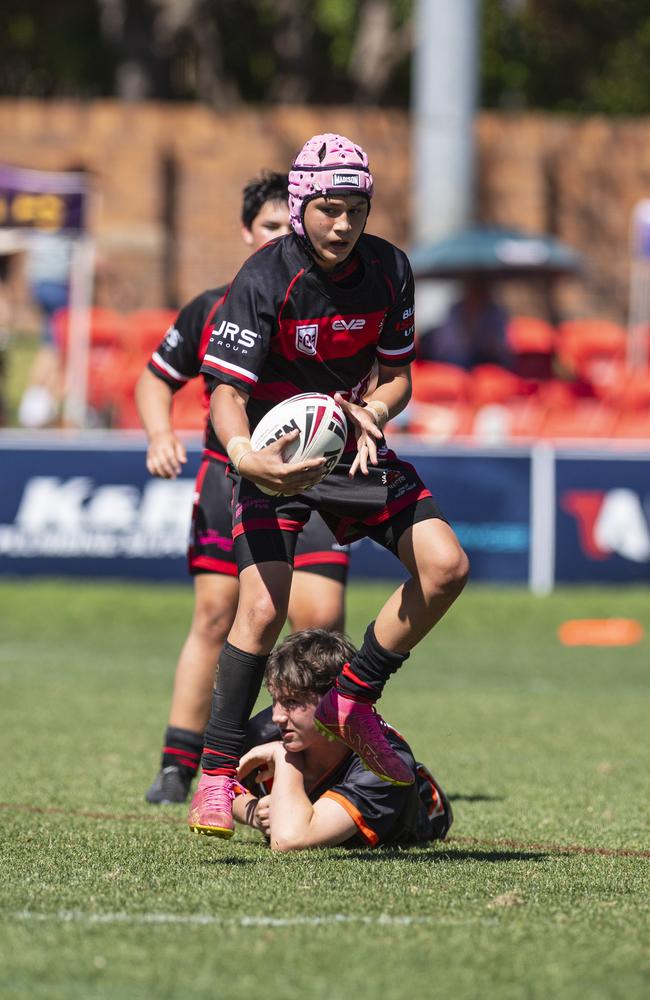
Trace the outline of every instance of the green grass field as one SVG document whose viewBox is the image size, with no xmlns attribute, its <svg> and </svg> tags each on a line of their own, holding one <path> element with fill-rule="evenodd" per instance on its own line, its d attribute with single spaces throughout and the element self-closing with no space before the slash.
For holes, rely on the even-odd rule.
<svg viewBox="0 0 650 1000">
<path fill-rule="evenodd" d="M 650 639 L 628 648 L 564 648 L 556 638 L 556 627 L 568 617 L 636 617 L 650 629 L 647 589 L 564 590 L 538 600 L 522 590 L 471 587 L 390 684 L 381 708 L 451 793 L 457 818 L 448 842 L 416 850 L 333 850 L 274 857 L 248 829 L 228 843 L 189 836 L 183 807 L 149 808 L 142 796 L 157 768 L 173 669 L 192 609 L 190 587 L 7 581 L 0 583 L 1 898 L 0 985 L 1 999 L 84 1000 L 135 998 L 312 1000 L 438 998 L 645 998 L 650 993 L 649 681 Z M 389 587 L 352 586 L 348 603 L 350 635 L 358 641 Z"/>
</svg>

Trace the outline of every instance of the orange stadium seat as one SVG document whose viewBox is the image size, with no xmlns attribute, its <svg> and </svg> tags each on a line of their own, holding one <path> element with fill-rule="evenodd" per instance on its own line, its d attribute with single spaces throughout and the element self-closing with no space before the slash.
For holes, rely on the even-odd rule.
<svg viewBox="0 0 650 1000">
<path fill-rule="evenodd" d="M 616 411 L 599 400 L 593 399 L 576 399 L 572 405 L 548 410 L 540 428 L 540 435 L 546 439 L 582 439 L 606 438 L 612 435 L 616 421 Z"/>
<path fill-rule="evenodd" d="M 505 403 L 528 394 L 528 385 L 525 380 L 512 372 L 497 365 L 489 364 L 483 364 L 475 367 L 470 373 L 470 390 L 471 398 L 476 406 L 497 403 Z"/>
<path fill-rule="evenodd" d="M 631 373 L 617 386 L 610 393 L 610 398 L 623 410 L 627 411 L 650 410 L 650 372 Z"/>
<path fill-rule="evenodd" d="M 203 430 L 208 413 L 208 407 L 205 399 L 203 378 L 197 378 L 192 380 L 174 395 L 172 420 L 174 428 L 181 430 Z"/>
<path fill-rule="evenodd" d="M 412 366 L 413 400 L 423 403 L 464 402 L 468 400 L 470 393 L 471 380 L 468 372 L 458 366 L 442 362 L 424 361 L 417 362 Z"/>
<path fill-rule="evenodd" d="M 508 408 L 511 420 L 510 427 L 510 439 L 531 441 L 540 437 L 541 431 L 547 412 L 546 408 L 536 396 L 510 403 Z"/>
<path fill-rule="evenodd" d="M 593 387 L 588 383 L 580 381 L 570 381 L 554 378 L 539 385 L 538 394 L 541 403 L 548 409 L 559 409 L 571 407 L 577 399 L 594 398 Z"/>
<path fill-rule="evenodd" d="M 129 314 L 126 318 L 126 332 L 127 346 L 130 353 L 145 360 L 158 345 L 177 316 L 177 311 L 168 309 L 142 309 Z"/>
<path fill-rule="evenodd" d="M 132 396 L 123 395 L 116 404 L 113 419 L 113 426 L 121 430 L 138 429 L 142 428 L 135 400 Z"/>
<path fill-rule="evenodd" d="M 416 435 L 423 435 L 439 441 L 445 441 L 457 436 L 471 436 L 474 413 L 473 408 L 467 404 L 455 402 L 447 403 L 419 403 L 411 404 L 408 411 L 409 417 L 407 428 L 408 433 Z"/>
<path fill-rule="evenodd" d="M 468 372 L 458 366 L 441 362 L 423 361 L 415 363 L 412 367 L 412 379 L 413 385 L 412 398 L 407 411 L 409 433 L 426 435 L 439 440 L 446 440 L 457 435 L 465 435 L 471 433 L 473 410 L 468 401 L 471 380 Z"/>
<path fill-rule="evenodd" d="M 91 347 L 118 349 L 123 346 L 126 326 L 125 319 L 123 315 L 112 310 L 98 307 L 91 307 L 89 314 L 90 323 L 89 338 Z M 70 334 L 72 310 L 66 307 L 54 313 L 53 321 L 54 333 L 58 345 L 64 354 L 67 350 Z"/>
<path fill-rule="evenodd" d="M 507 343 L 515 358 L 515 372 L 522 377 L 529 379 L 547 379 L 551 377 L 557 336 L 555 329 L 547 322 L 539 318 L 526 316 L 513 316 L 508 323 L 507 334 Z"/>
<path fill-rule="evenodd" d="M 650 445 L 650 412 L 646 411 L 637 411 L 631 410 L 619 414 L 615 422 L 613 433 L 618 439 L 627 439 L 636 441 L 643 440 Z"/>
<path fill-rule="evenodd" d="M 555 350 L 556 334 L 555 329 L 547 322 L 539 318 L 526 316 L 513 316 L 509 321 L 507 329 L 507 344 L 515 354 L 525 354 L 530 353 L 549 354 Z"/>
<path fill-rule="evenodd" d="M 561 360 L 573 373 L 597 386 L 610 385 L 620 378 L 627 345 L 627 331 L 617 324 L 606 320 L 592 319 L 565 321 L 559 326 L 558 353 Z"/>
<path fill-rule="evenodd" d="M 511 441 L 535 440 L 539 435 L 547 411 L 539 402 L 535 396 L 511 400 L 505 404 L 496 403 L 485 405 L 475 412 L 472 427 L 472 434 L 476 439 L 485 443 L 501 443 Z"/>
</svg>

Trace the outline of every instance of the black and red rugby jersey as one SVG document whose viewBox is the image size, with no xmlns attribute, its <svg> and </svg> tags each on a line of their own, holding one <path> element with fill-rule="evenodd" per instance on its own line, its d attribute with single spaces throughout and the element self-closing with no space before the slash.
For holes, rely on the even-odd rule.
<svg viewBox="0 0 650 1000">
<path fill-rule="evenodd" d="M 148 369 L 167 384 L 175 392 L 201 373 L 201 365 L 212 331 L 212 317 L 228 289 L 228 284 L 201 293 L 180 310 L 173 324 L 168 330 L 148 362 Z M 225 451 L 214 431 L 209 416 L 209 400 L 212 381 L 204 375 L 205 390 L 206 422 L 204 437 L 204 450 L 225 456 Z"/>
<path fill-rule="evenodd" d="M 417 763 L 407 742 L 392 727 L 386 727 L 385 734 L 392 747 L 413 772 L 415 783 L 409 786 L 396 786 L 384 781 L 368 770 L 357 755 L 351 751 L 337 767 L 323 774 L 322 778 L 306 793 L 312 803 L 323 797 L 332 798 L 342 806 L 354 821 L 358 832 L 341 845 L 348 847 L 398 844 L 403 845 L 416 844 L 444 838 L 449 825 L 449 819 L 444 815 L 440 798 L 428 777 L 426 768 Z M 266 707 L 248 722 L 244 752 L 256 745 L 281 740 L 281 732 L 272 719 L 272 707 Z M 253 794 L 260 797 L 269 793 L 272 782 L 257 783 L 254 776 L 249 776 L 244 783 Z"/>
<path fill-rule="evenodd" d="M 251 256 L 241 268 L 212 319 L 213 330 L 200 371 L 218 382 L 236 386 L 249 394 L 248 415 L 252 430 L 273 405 L 295 394 L 315 391 L 332 395 L 337 392 L 356 401 L 363 396 L 375 362 L 400 368 L 414 360 L 414 283 L 409 261 L 403 252 L 385 240 L 364 233 L 356 245 L 359 278 L 355 286 L 332 280 L 317 266 L 294 233 L 268 244 Z"/>
</svg>

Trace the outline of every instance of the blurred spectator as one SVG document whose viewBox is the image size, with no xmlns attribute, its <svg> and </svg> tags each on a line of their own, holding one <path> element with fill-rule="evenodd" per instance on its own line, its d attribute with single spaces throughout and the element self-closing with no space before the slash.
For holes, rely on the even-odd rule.
<svg viewBox="0 0 650 1000">
<path fill-rule="evenodd" d="M 59 347 L 55 339 L 52 319 L 57 310 L 68 305 L 69 298 L 71 267 L 74 238 L 70 233 L 34 231 L 30 236 L 27 252 L 26 275 L 32 299 L 40 311 L 42 323 L 40 346 L 31 369 L 27 387 L 20 402 L 18 414 L 19 422 L 26 427 L 42 427 L 52 424 L 56 419 L 61 399 L 61 363 Z"/>
<path fill-rule="evenodd" d="M 441 325 L 423 333 L 418 340 L 418 360 L 437 361 L 454 364 L 468 370 L 480 364 L 494 364 L 509 368 L 513 366 L 513 356 L 507 344 L 507 329 L 509 317 L 507 311 L 494 300 L 489 282 L 479 278 L 465 281 L 461 299 L 452 305 L 446 318 Z"/>
</svg>

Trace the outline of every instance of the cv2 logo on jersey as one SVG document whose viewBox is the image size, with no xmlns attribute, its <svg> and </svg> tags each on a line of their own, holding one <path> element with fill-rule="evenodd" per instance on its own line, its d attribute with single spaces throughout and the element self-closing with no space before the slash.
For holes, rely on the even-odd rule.
<svg viewBox="0 0 650 1000">
<path fill-rule="evenodd" d="M 359 330 L 365 328 L 366 320 L 363 318 L 353 318 L 348 320 L 340 318 L 333 321 L 332 325 L 332 329 L 336 331 L 346 331 Z"/>
<path fill-rule="evenodd" d="M 317 354 L 317 342 L 319 329 L 318 324 L 312 324 L 308 325 L 300 325 L 296 327 L 296 349 L 305 354 L 313 356 Z"/>
</svg>

